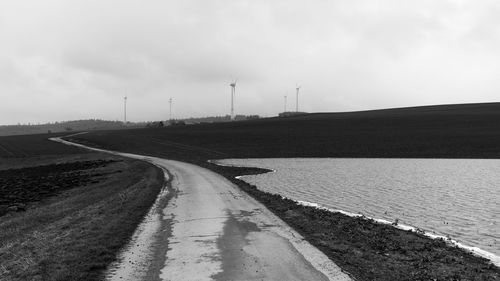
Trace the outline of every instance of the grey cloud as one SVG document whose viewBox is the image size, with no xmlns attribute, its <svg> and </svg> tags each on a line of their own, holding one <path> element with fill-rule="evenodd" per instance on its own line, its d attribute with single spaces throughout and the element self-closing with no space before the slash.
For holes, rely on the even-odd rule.
<svg viewBox="0 0 500 281">
<path fill-rule="evenodd" d="M 131 98 L 131 114 L 137 121 L 165 117 L 164 103 L 174 96 L 176 116 L 222 115 L 228 113 L 229 80 L 240 77 L 236 109 L 238 113 L 276 115 L 283 107 L 283 94 L 293 95 L 296 82 L 303 85 L 301 104 L 303 108 L 312 111 L 354 110 L 435 103 L 491 101 L 499 85 L 494 77 L 498 77 L 497 65 L 500 61 L 498 19 L 499 4 L 489 0 L 484 2 L 431 0 L 417 1 L 388 0 L 384 1 L 253 1 L 237 0 L 140 1 L 134 0 L 112 1 L 13 1 L 5 0 L 0 3 L 0 96 L 5 102 L 1 106 L 18 109 L 19 114 L 0 109 L 0 121 L 6 123 L 37 119 L 48 121 L 87 118 L 113 119 L 120 115 L 118 103 L 126 92 Z M 39 107 L 21 108 L 33 95 L 47 97 L 38 101 L 41 107 L 53 109 L 37 112 Z M 68 111 L 58 106 L 63 100 L 79 100 L 81 110 Z"/>
</svg>

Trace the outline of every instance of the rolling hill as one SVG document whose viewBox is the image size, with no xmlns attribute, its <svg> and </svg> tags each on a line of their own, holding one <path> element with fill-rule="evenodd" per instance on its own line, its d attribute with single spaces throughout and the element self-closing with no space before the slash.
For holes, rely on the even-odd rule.
<svg viewBox="0 0 500 281">
<path fill-rule="evenodd" d="M 209 159 L 213 158 L 248 157 L 363 157 L 458 158 L 500 158 L 500 103 L 442 105 L 340 113 L 316 113 L 282 118 L 278 117 L 236 122 L 159 128 L 107 131 L 94 131 L 77 138 L 117 150 L 149 154 L 161 153 L 164 157 L 183 160 L 194 157 Z"/>
</svg>

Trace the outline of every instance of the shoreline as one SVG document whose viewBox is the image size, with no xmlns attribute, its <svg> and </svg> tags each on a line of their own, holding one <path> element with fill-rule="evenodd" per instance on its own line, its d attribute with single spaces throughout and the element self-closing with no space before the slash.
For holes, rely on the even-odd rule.
<svg viewBox="0 0 500 281">
<path fill-rule="evenodd" d="M 294 201 L 300 205 L 306 206 L 328 211 L 334 213 L 340 213 L 347 216 L 355 218 L 363 218 L 374 221 L 378 223 L 391 226 L 404 231 L 410 231 L 424 235 L 431 239 L 441 239 L 449 243 L 451 247 L 456 246 L 467 251 L 476 256 L 488 259 L 495 266 L 500 267 L 500 255 L 488 251 L 476 246 L 467 245 L 452 238 L 452 237 L 437 233 L 433 231 L 426 231 L 416 226 L 396 223 L 380 218 L 366 216 L 360 213 L 355 213 L 339 209 L 334 209 L 323 206 L 318 203 L 292 199 L 284 196 L 281 197 Z M 234 165 L 221 163 L 221 161 L 226 159 L 216 159 L 214 160 L 207 160 L 208 163 L 224 167 L 233 167 L 247 169 L 262 169 L 261 173 L 242 174 L 234 177 L 235 179 L 240 180 L 250 185 L 253 185 L 243 179 L 246 176 L 270 173 L 276 173 L 275 169 L 252 166 L 248 166 Z M 276 193 L 276 194 L 281 196 L 280 194 Z"/>
<path fill-rule="evenodd" d="M 377 223 L 390 226 L 405 231 L 409 231 L 421 234 L 431 239 L 440 239 L 446 241 L 450 247 L 458 247 L 478 257 L 484 258 L 489 260 L 494 266 L 500 267 L 500 256 L 482 249 L 478 247 L 466 245 L 460 242 L 449 237 L 431 232 L 425 231 L 414 226 L 402 224 L 395 224 L 392 222 L 382 219 L 370 217 L 360 214 L 352 213 L 342 210 L 337 209 L 333 209 L 322 206 L 320 204 L 311 202 L 294 200 L 298 204 L 315 208 L 328 211 L 334 213 L 340 213 L 347 216 L 355 218 L 363 218 L 370 221 L 371 220 Z"/>
<path fill-rule="evenodd" d="M 271 172 L 273 170 L 254 167 L 238 167 L 222 165 L 207 161 L 205 165 L 210 169 L 224 176 L 257 200 L 261 202 L 273 212 L 301 234 L 305 239 L 322 251 L 333 261 L 358 280 L 426 280 L 434 278 L 439 280 L 461 276 L 467 278 L 463 280 L 495 280 L 500 278 L 500 268 L 490 260 L 450 243 L 440 237 L 432 238 L 415 231 L 397 228 L 390 224 L 383 224 L 375 220 L 362 216 L 350 216 L 341 213 L 305 205 L 277 194 L 273 194 L 259 190 L 256 186 L 250 184 L 239 178 L 245 175 L 259 174 Z M 380 234 L 385 235 L 397 237 L 392 241 L 388 241 L 388 245 L 417 240 L 423 245 L 404 250 L 409 257 L 399 254 L 395 254 L 381 246 L 374 254 L 380 259 L 384 259 L 391 255 L 399 256 L 400 261 L 389 262 L 385 261 L 378 262 L 376 257 L 371 257 L 361 262 L 361 264 L 349 261 L 345 263 L 343 258 L 355 252 L 354 256 L 362 258 L 364 254 L 354 247 L 329 242 L 327 237 L 330 231 L 330 225 L 326 228 L 324 221 L 332 222 L 337 220 L 342 220 L 356 228 L 360 225 L 369 229 L 366 241 L 361 243 L 377 247 L 370 239 Z M 416 266 L 402 265 L 406 262 L 412 263 L 416 261 Z M 308 220 L 317 221 L 317 224 L 308 224 Z M 348 237 L 341 237 L 341 241 Z M 342 252 L 339 257 L 337 252 Z M 392 272 L 387 271 L 388 267 Z"/>
</svg>

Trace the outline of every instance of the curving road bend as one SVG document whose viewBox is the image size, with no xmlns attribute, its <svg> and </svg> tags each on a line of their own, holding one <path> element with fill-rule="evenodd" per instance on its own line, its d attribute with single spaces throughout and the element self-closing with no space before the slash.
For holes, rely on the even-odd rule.
<svg viewBox="0 0 500 281">
<path fill-rule="evenodd" d="M 130 243 L 119 256 L 119 261 L 111 266 L 106 275 L 106 280 L 273 280 L 352 280 L 322 253 L 307 242 L 296 232 L 258 202 L 223 177 L 209 170 L 187 163 L 152 157 L 96 149 L 73 143 L 57 138 L 51 140 L 89 149 L 147 161 L 163 169 L 169 180 L 169 191 L 162 192 L 149 213 L 136 231 Z"/>
</svg>

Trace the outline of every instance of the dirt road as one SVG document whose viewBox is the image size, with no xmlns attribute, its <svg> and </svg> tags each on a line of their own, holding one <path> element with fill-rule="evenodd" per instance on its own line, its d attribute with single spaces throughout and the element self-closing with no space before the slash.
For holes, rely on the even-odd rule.
<svg viewBox="0 0 500 281">
<path fill-rule="evenodd" d="M 161 193 L 151 211 L 137 230 L 130 244 L 120 255 L 120 261 L 108 269 L 107 280 L 349 280 L 351 279 L 323 254 L 307 242 L 298 234 L 263 206 L 220 175 L 198 166 L 186 163 L 158 158 L 114 152 L 106 152 L 148 161 L 164 169 L 169 178 L 170 191 Z M 73 145 L 82 146 L 55 138 L 53 140 Z"/>
</svg>

